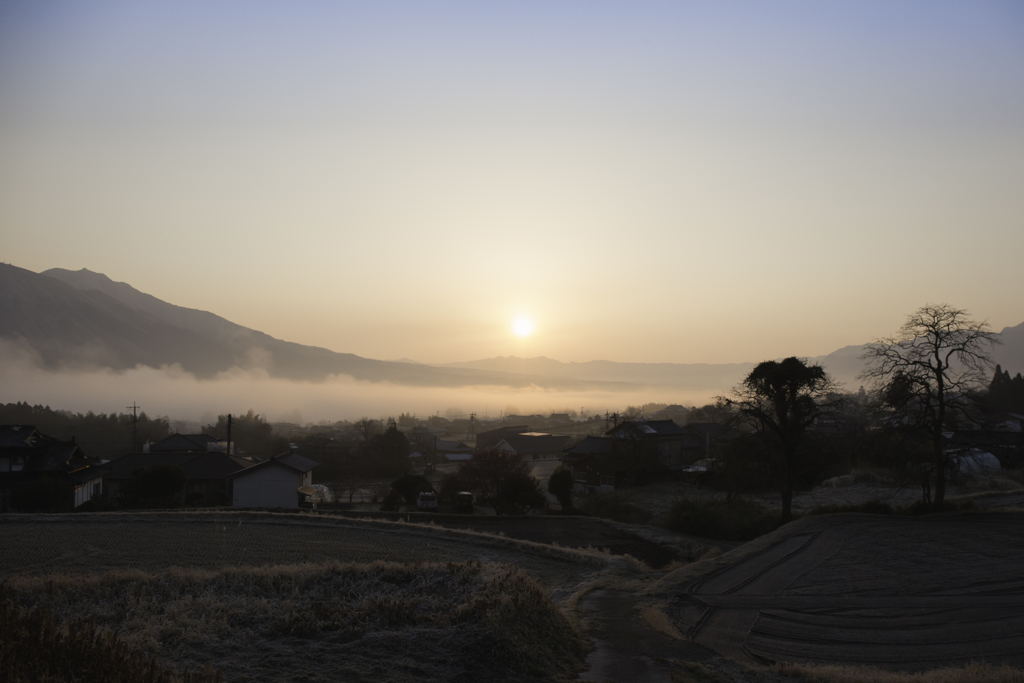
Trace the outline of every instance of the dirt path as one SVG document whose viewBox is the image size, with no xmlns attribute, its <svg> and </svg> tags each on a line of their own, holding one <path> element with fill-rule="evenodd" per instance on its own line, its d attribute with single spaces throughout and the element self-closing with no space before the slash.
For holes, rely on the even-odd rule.
<svg viewBox="0 0 1024 683">
<path fill-rule="evenodd" d="M 678 628 L 695 641 L 746 664 L 793 661 L 865 664 L 896 669 L 919 670 L 980 660 L 1020 666 L 1024 660 L 1024 513 L 920 517 L 916 518 L 848 515 L 808 520 L 754 554 L 738 552 L 738 559 L 692 582 L 670 608 Z"/>
<path fill-rule="evenodd" d="M 609 681 L 637 683 L 670 683 L 671 679 L 668 663 L 664 661 L 666 650 L 674 645 L 669 638 L 650 629 L 643 621 L 636 608 L 636 597 L 629 592 L 603 589 L 598 589 L 589 593 L 581 602 L 579 608 L 587 626 L 587 634 L 594 640 L 594 649 L 588 657 L 587 662 L 590 668 L 580 676 L 580 680 L 602 683 Z"/>
</svg>

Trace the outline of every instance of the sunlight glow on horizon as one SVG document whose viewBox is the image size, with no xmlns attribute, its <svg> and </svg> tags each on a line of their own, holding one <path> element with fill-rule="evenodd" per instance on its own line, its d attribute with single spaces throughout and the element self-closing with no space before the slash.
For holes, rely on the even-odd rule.
<svg viewBox="0 0 1024 683">
<path fill-rule="evenodd" d="M 0 238 L 3 261 L 34 271 L 88 268 L 174 305 L 204 310 L 277 338 L 371 358 L 407 358 L 434 364 L 527 353 L 570 361 L 733 363 L 828 353 L 892 333 L 909 313 L 929 301 L 949 302 L 1000 328 L 1024 321 L 1019 262 L 1024 233 L 1024 3 L 1003 0 L 830 3 L 780 2 L 528 3 L 413 2 L 361 3 L 128 2 L 82 3 L 10 0 L 0 5 Z"/>
<path fill-rule="evenodd" d="M 530 318 L 521 317 L 516 320 L 513 325 L 513 330 L 516 335 L 521 338 L 527 337 L 533 334 L 535 330 L 535 324 Z"/>
</svg>

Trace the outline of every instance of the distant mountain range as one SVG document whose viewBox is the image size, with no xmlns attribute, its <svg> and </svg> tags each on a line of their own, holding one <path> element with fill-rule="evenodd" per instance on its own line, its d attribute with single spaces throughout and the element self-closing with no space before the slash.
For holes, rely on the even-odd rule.
<svg viewBox="0 0 1024 683">
<path fill-rule="evenodd" d="M 210 377 L 234 367 L 265 370 L 271 377 L 320 382 L 330 375 L 347 375 L 359 380 L 431 387 L 498 386 L 525 387 L 537 384 L 561 390 L 622 390 L 630 387 L 618 383 L 559 378 L 549 385 L 547 378 L 507 374 L 477 369 L 446 368 L 414 363 L 381 361 L 280 340 L 234 323 L 212 313 L 173 305 L 95 272 L 52 269 L 39 274 L 7 264 L 0 264 L 0 338 L 23 343 L 39 354 L 44 365 L 52 368 L 105 367 L 121 370 L 141 365 L 153 367 L 176 364 L 200 377 Z"/>
<path fill-rule="evenodd" d="M 668 387 L 712 394 L 726 392 L 754 367 L 754 363 L 713 364 L 627 363 L 599 361 L 565 363 L 547 358 L 502 357 L 432 366 L 408 360 L 382 361 L 281 340 L 231 322 L 212 313 L 173 305 L 95 272 L 52 269 L 39 274 L 7 264 L 0 264 L 0 337 L 27 345 L 51 368 L 100 366 L 121 370 L 141 365 L 159 367 L 176 363 L 200 377 L 210 377 L 234 367 L 265 370 L 271 377 L 320 382 L 330 375 L 348 375 L 358 380 L 414 386 L 455 387 L 477 386 L 540 387 L 569 391 L 622 391 L 653 387 Z M 863 346 L 849 346 L 824 356 L 813 358 L 850 389 L 857 389 Z M 1024 370 L 1024 323 L 1001 331 L 1002 345 L 996 348 L 995 359 L 1013 373 Z"/>
</svg>

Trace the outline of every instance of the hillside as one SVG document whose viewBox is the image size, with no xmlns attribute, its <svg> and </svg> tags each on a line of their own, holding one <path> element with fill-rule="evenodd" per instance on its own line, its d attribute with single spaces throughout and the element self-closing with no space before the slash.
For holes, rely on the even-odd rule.
<svg viewBox="0 0 1024 683">
<path fill-rule="evenodd" d="M 140 364 L 155 367 L 178 363 L 185 370 L 206 378 L 235 367 L 264 370 L 272 377 L 319 382 L 331 375 L 347 375 L 359 380 L 434 387 L 495 386 L 523 387 L 537 385 L 563 390 L 621 390 L 629 387 L 620 383 L 582 381 L 570 378 L 547 378 L 470 369 L 444 368 L 411 363 L 382 361 L 281 340 L 234 323 L 209 312 L 175 306 L 95 272 L 55 269 L 39 274 L 7 264 L 0 264 L 0 338 L 22 342 L 38 353 L 44 365 L 53 368 L 97 366 L 124 370 Z"/>
<path fill-rule="evenodd" d="M 620 391 L 651 387 L 672 387 L 712 395 L 730 390 L 753 368 L 754 362 L 722 364 L 624 363 L 600 360 L 568 363 L 543 357 L 531 358 L 501 357 L 433 366 L 409 361 L 382 361 L 281 340 L 237 324 L 209 312 L 176 306 L 90 270 L 50 269 L 41 274 L 0 263 L 0 339 L 21 340 L 35 351 L 47 367 L 99 366 L 123 370 L 140 364 L 155 367 L 176 364 L 200 377 L 210 377 L 235 367 L 265 370 L 271 377 L 318 382 L 331 375 L 347 375 L 359 380 L 428 387 L 501 386 L 514 387 L 534 386 L 567 391 Z M 857 390 L 864 346 L 848 346 L 815 359 L 850 390 Z M 1024 323 L 1003 329 L 993 358 L 1012 374 L 1024 371 Z"/>
</svg>

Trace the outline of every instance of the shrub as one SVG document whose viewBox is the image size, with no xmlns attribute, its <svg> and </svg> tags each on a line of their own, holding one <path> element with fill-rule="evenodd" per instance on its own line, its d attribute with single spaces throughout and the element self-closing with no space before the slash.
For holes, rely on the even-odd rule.
<svg viewBox="0 0 1024 683">
<path fill-rule="evenodd" d="M 195 507 L 202 506 L 206 501 L 206 495 L 201 491 L 192 491 L 186 495 L 186 504 Z"/>
<path fill-rule="evenodd" d="M 618 522 L 640 524 L 648 522 L 653 514 L 631 503 L 621 494 L 613 493 L 593 495 L 583 498 L 580 507 L 587 513 L 594 516 L 613 520 Z"/>
<path fill-rule="evenodd" d="M 480 502 L 486 505 L 494 505 L 497 510 L 506 501 L 500 494 L 507 480 L 519 481 L 512 487 L 521 487 L 526 478 L 532 478 L 531 474 L 532 466 L 520 454 L 503 452 L 491 449 L 474 452 L 471 460 L 460 463 L 458 472 L 459 476 L 472 483 L 472 487 L 468 489 L 478 492 Z M 506 494 L 510 491 L 511 487 L 505 487 Z"/>
<path fill-rule="evenodd" d="M 747 541 L 769 532 L 781 526 L 781 519 L 755 503 L 742 499 L 727 500 L 706 498 L 693 500 L 681 499 L 674 503 L 669 514 L 669 527 L 679 532 L 706 538 L 733 541 Z"/>
<path fill-rule="evenodd" d="M 386 496 L 381 502 L 380 511 L 385 512 L 396 512 L 400 511 L 403 498 L 399 493 L 394 490 Z"/>
<path fill-rule="evenodd" d="M 27 512 L 61 512 L 69 510 L 73 507 L 74 495 L 72 487 L 65 481 L 57 476 L 44 475 L 24 484 L 14 490 L 11 496 L 11 504 L 17 510 Z"/>
<path fill-rule="evenodd" d="M 474 487 L 474 481 L 459 471 L 455 471 L 444 476 L 441 482 L 439 498 L 439 502 L 455 507 L 457 494 L 462 491 L 472 491 Z"/>
<path fill-rule="evenodd" d="M 433 491 L 433 487 L 427 478 L 421 475 L 404 475 L 395 480 L 392 484 L 392 495 L 397 494 L 409 504 L 415 504 L 417 497 L 420 492 L 429 492 Z"/>
<path fill-rule="evenodd" d="M 496 514 L 505 514 L 520 513 L 526 508 L 541 508 L 545 506 L 546 500 L 536 479 L 528 474 L 517 473 L 506 478 L 502 483 L 494 499 Z"/>
<path fill-rule="evenodd" d="M 563 508 L 572 508 L 573 500 L 573 490 L 575 485 L 573 473 L 565 468 L 560 467 L 553 472 L 548 481 L 548 491 L 556 497 Z"/>
</svg>

